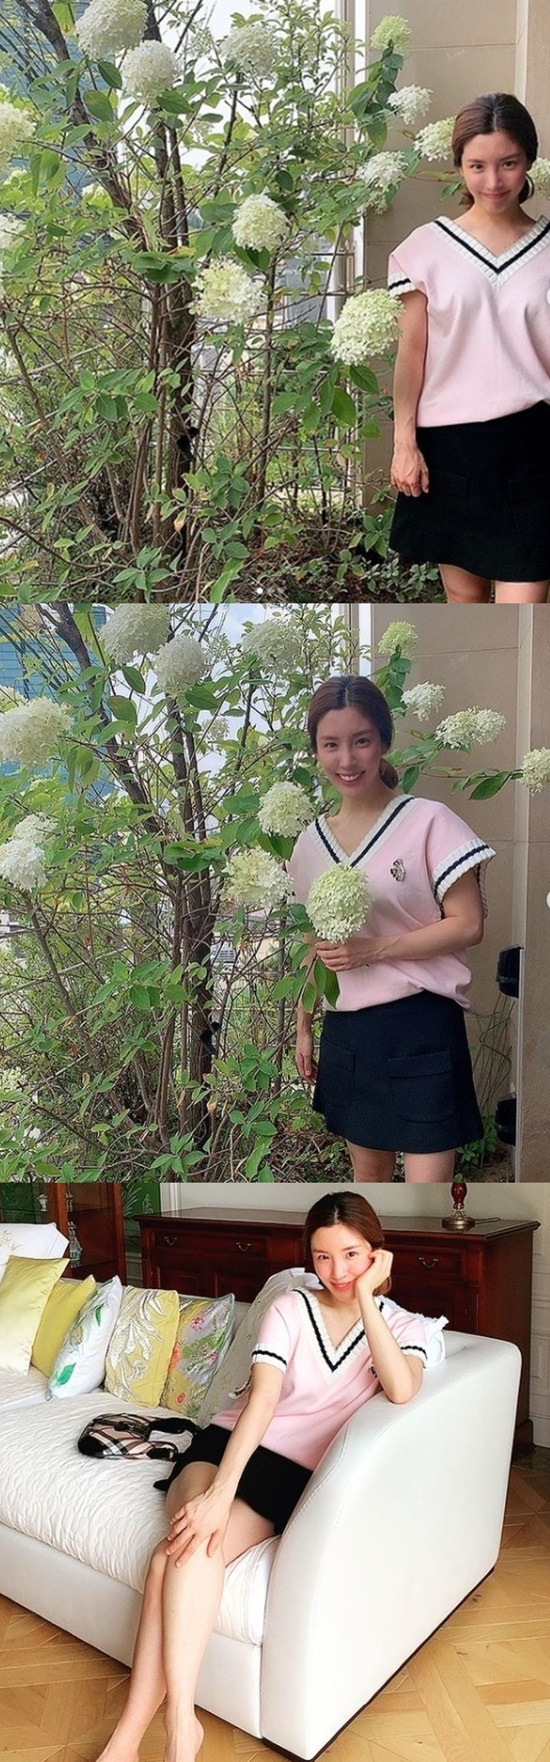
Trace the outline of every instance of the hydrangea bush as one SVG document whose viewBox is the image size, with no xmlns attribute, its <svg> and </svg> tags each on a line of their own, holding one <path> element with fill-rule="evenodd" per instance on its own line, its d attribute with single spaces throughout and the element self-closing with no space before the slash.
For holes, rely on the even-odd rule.
<svg viewBox="0 0 550 1762">
<path fill-rule="evenodd" d="M 399 83 L 412 36 L 407 19 L 390 13 L 357 55 L 356 82 L 350 91 L 347 31 L 318 0 L 272 0 L 245 19 L 236 13 L 224 38 L 199 22 L 186 0 L 170 0 L 157 16 L 158 40 L 143 0 L 90 0 L 75 21 L 68 0 L 32 9 L 10 0 L 16 24 L 0 28 L 0 50 L 8 55 L 18 37 L 18 95 L 0 87 L 0 345 L 9 362 L 9 389 L 0 392 L 0 514 L 8 537 L 0 553 L 0 592 L 53 603 L 68 591 L 82 604 L 102 593 L 112 600 L 216 600 L 266 593 L 274 580 L 293 598 L 297 557 L 306 583 L 344 589 L 365 578 L 365 552 L 385 556 L 390 510 L 374 501 L 365 474 L 365 440 L 376 434 L 382 399 L 376 373 L 396 346 L 398 306 L 383 290 L 353 284 L 342 309 L 334 292 L 336 265 L 347 255 L 369 209 L 383 211 L 404 181 L 441 147 L 446 123 L 428 123 L 414 136 L 430 104 L 427 89 Z M 403 134 L 403 145 L 386 149 L 388 130 Z"/>
<path fill-rule="evenodd" d="M 294 900 L 286 866 L 295 837 L 320 811 L 331 810 L 332 798 L 310 751 L 305 729 L 309 695 L 323 677 L 353 670 L 355 658 L 348 624 L 324 604 L 250 621 L 239 635 L 233 609 L 122 606 L 97 630 L 85 608 L 41 607 L 29 634 L 24 607 L 16 623 L 0 610 L 0 638 L 25 652 L 39 697 L 16 705 L 7 693 L 0 705 L 0 750 L 13 768 L 0 779 L 0 908 L 17 926 L 17 936 L 0 938 L 1 1065 L 21 1071 L 18 1119 L 0 1132 L 0 1155 L 6 1180 L 32 1173 L 42 1178 L 277 1178 L 281 1143 L 309 1130 L 309 1103 L 296 1080 L 292 1043 L 296 1001 L 337 1003 L 339 982 L 310 948 L 308 936 L 344 941 L 369 918 L 369 882 L 351 866 L 331 870 L 310 893 L 307 910 Z M 501 716 L 491 708 L 458 711 L 437 725 L 442 688 L 437 681 L 410 686 L 412 662 L 422 672 L 414 624 L 390 619 L 373 672 L 391 704 L 397 728 L 393 759 L 406 794 L 424 774 L 452 779 L 452 788 L 480 800 L 516 782 L 537 794 L 550 784 L 550 749 L 528 751 L 518 770 L 496 768 L 478 748 L 503 733 Z M 27 716 L 36 716 L 32 752 Z"/>
</svg>

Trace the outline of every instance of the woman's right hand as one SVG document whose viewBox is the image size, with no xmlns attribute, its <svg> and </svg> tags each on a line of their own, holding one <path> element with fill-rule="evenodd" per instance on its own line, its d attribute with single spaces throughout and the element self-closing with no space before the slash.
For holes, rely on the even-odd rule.
<svg viewBox="0 0 550 1762">
<path fill-rule="evenodd" d="M 313 1035 L 311 1027 L 304 1024 L 299 1024 L 296 1037 L 295 1058 L 296 1067 L 301 1078 L 308 1083 L 313 1083 L 317 1075 L 317 1065 L 313 1055 Z"/>
<path fill-rule="evenodd" d="M 232 1503 L 232 1495 L 226 1491 L 221 1491 L 214 1482 L 206 1492 L 186 1502 L 173 1516 L 167 1539 L 166 1552 L 176 1566 L 193 1554 L 201 1542 L 207 1542 L 207 1554 L 211 1556 L 222 1543 Z"/>
<path fill-rule="evenodd" d="M 404 494 L 416 497 L 429 491 L 429 471 L 423 456 L 415 441 L 395 443 L 390 472 L 390 480 L 392 487 Z"/>
</svg>

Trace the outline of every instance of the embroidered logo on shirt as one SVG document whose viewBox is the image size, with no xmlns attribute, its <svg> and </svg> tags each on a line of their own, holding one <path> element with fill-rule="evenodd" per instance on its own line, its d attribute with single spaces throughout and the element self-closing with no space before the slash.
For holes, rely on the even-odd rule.
<svg viewBox="0 0 550 1762">
<path fill-rule="evenodd" d="M 396 859 L 391 866 L 390 872 L 393 878 L 402 883 L 406 878 L 406 872 L 404 864 L 400 859 Z"/>
</svg>

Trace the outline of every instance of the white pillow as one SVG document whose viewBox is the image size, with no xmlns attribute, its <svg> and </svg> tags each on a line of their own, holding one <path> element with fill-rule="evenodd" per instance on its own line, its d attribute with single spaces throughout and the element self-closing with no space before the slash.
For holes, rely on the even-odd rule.
<svg viewBox="0 0 550 1762">
<path fill-rule="evenodd" d="M 103 1385 L 106 1355 L 119 1313 L 123 1292 L 122 1281 L 116 1276 L 99 1285 L 72 1324 L 59 1350 L 50 1374 L 46 1391 L 46 1399 L 61 1398 L 89 1393 Z"/>
<path fill-rule="evenodd" d="M 0 1222 L 0 1282 L 3 1276 L 8 1259 L 13 1255 L 29 1258 L 46 1259 L 60 1258 L 68 1245 L 68 1239 L 60 1233 L 55 1222 L 43 1224 L 24 1224 L 8 1222 Z"/>
<path fill-rule="evenodd" d="M 316 1275 L 301 1268 L 292 1268 L 272 1275 L 266 1282 L 246 1313 L 220 1368 L 215 1374 L 200 1412 L 200 1426 L 208 1425 L 214 1413 L 224 1410 L 237 1390 L 242 1390 L 250 1375 L 251 1354 L 256 1342 L 258 1326 L 266 1309 L 280 1295 L 295 1289 L 320 1289 L 320 1284 Z M 445 1358 L 445 1346 L 441 1331 L 447 1324 L 447 1317 L 431 1318 L 420 1316 L 426 1330 L 427 1340 L 427 1354 L 426 1369 L 438 1364 Z M 395 1310 L 403 1308 L 389 1297 L 383 1300 Z"/>
</svg>

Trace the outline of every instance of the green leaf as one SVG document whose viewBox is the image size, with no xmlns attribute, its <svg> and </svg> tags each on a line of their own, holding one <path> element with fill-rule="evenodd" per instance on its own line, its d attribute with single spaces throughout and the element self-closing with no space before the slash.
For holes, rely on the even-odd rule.
<svg viewBox="0 0 550 1762">
<path fill-rule="evenodd" d="M 118 69 L 110 62 L 103 60 L 99 60 L 97 64 L 100 76 L 108 86 L 116 90 L 121 90 L 123 83 L 122 77 Z"/>
<path fill-rule="evenodd" d="M 471 793 L 470 799 L 474 800 L 481 799 L 486 799 L 495 795 L 500 791 L 508 779 L 509 772 L 499 772 L 477 784 Z"/>
<path fill-rule="evenodd" d="M 421 769 L 419 765 L 411 765 L 403 772 L 401 780 L 401 786 L 404 793 L 406 793 L 414 787 L 419 778 Z"/>
<path fill-rule="evenodd" d="M 345 389 L 340 386 L 336 386 L 332 397 L 331 412 L 338 426 L 344 428 L 354 426 L 358 419 L 358 412 L 356 404 Z"/>
<path fill-rule="evenodd" d="M 308 981 L 304 988 L 301 997 L 302 1006 L 307 1014 L 312 1014 L 316 1004 L 318 995 L 316 986 Z"/>
<path fill-rule="evenodd" d="M 146 690 L 146 682 L 142 674 L 138 668 L 132 665 L 127 665 L 122 668 L 122 672 L 128 686 L 143 695 Z"/>
<path fill-rule="evenodd" d="M 84 93 L 86 106 L 92 117 L 101 122 L 113 125 L 116 121 L 111 101 L 106 93 L 88 90 Z"/>
<path fill-rule="evenodd" d="M 135 704 L 127 697 L 117 694 L 111 694 L 109 701 L 109 705 L 111 712 L 117 721 L 122 724 L 125 729 L 133 731 L 137 724 L 137 712 Z"/>
</svg>

